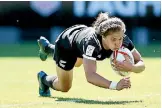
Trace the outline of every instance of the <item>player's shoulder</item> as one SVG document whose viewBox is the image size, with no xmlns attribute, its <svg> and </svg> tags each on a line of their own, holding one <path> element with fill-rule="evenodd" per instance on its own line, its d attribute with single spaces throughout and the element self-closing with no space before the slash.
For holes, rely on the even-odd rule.
<svg viewBox="0 0 162 108">
<path fill-rule="evenodd" d="M 131 42 L 132 43 L 131 39 L 126 35 L 125 35 L 123 39 L 123 44 L 129 44 Z"/>
<path fill-rule="evenodd" d="M 92 27 L 88 27 L 84 28 L 84 29 L 80 31 L 79 36 L 79 37 L 83 37 L 85 40 L 89 40 L 90 42 L 90 40 L 94 41 L 92 40 L 97 39 L 97 34 L 95 33 L 95 29 Z"/>
<path fill-rule="evenodd" d="M 85 40 L 88 46 L 89 45 L 93 45 L 95 47 L 99 47 L 100 50 L 101 48 L 101 43 L 99 39 L 97 34 L 95 32 L 94 28 L 90 27 L 88 27 L 87 29 L 88 33 L 87 31 L 87 35 L 85 39 Z"/>
<path fill-rule="evenodd" d="M 95 30 L 93 27 L 87 27 L 87 30 L 89 34 L 91 34 L 96 35 Z"/>
<path fill-rule="evenodd" d="M 83 47 L 83 54 L 84 52 L 83 57 L 85 58 L 93 60 L 97 60 L 96 59 L 100 51 L 102 50 L 100 38 L 97 37 L 99 37 L 95 32 L 94 28 L 90 27 L 88 27 L 87 30 L 87 34 L 85 35 L 88 35 L 84 38 Z"/>
<path fill-rule="evenodd" d="M 82 31 L 82 32 L 85 36 L 85 38 L 92 39 L 96 38 L 97 40 L 97 34 L 95 33 L 95 29 L 91 27 L 87 27 L 87 28 Z"/>
<path fill-rule="evenodd" d="M 123 40 L 126 41 L 130 40 L 130 38 L 126 35 L 125 34 Z"/>
<path fill-rule="evenodd" d="M 125 36 L 123 40 L 123 41 L 122 45 L 127 48 L 131 51 L 135 48 L 135 47 L 133 43 L 129 37 L 127 36 Z"/>
<path fill-rule="evenodd" d="M 83 24 L 76 24 L 74 25 L 68 28 L 87 28 L 87 26 Z"/>
</svg>

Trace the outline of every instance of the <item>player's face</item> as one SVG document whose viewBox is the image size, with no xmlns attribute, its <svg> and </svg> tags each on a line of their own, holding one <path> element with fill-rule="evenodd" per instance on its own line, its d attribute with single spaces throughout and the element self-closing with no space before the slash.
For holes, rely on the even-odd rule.
<svg viewBox="0 0 162 108">
<path fill-rule="evenodd" d="M 119 49 L 121 47 L 123 40 L 124 32 L 123 31 L 119 31 L 117 32 L 113 32 L 107 36 L 106 36 L 105 40 L 107 48 L 108 48 L 114 51 Z"/>
</svg>

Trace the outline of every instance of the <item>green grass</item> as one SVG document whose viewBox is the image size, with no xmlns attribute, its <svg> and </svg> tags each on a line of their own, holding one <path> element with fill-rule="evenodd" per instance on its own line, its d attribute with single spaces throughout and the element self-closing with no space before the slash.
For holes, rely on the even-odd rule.
<svg viewBox="0 0 162 108">
<path fill-rule="evenodd" d="M 137 74 L 131 73 L 130 77 L 131 77 L 132 89 L 126 89 L 122 91 L 117 91 L 106 89 L 100 88 L 87 83 L 86 79 L 84 75 L 83 67 L 77 68 L 74 69 L 74 74 L 73 85 L 70 91 L 66 93 L 58 92 L 52 90 L 52 97 L 48 98 L 38 97 L 38 83 L 36 77 L 37 72 L 41 70 L 46 71 L 49 75 L 56 74 L 55 68 L 55 64 L 50 57 L 46 62 L 41 62 L 38 57 L 29 57 L 23 58 L 17 57 L 19 58 L 5 57 L 6 58 L 0 57 L 0 67 L 1 71 L 0 80 L 0 108 L 160 108 L 160 58 L 144 58 L 146 66 L 146 70 L 141 74 Z M 111 80 L 118 81 L 122 78 L 112 71 L 109 65 L 109 59 L 102 62 L 98 62 L 98 73 Z"/>
<path fill-rule="evenodd" d="M 38 52 L 39 48 L 36 42 L 34 43 L 30 43 L 14 44 L 0 44 L 0 57 L 34 57 L 38 56 Z M 141 53 L 142 57 L 161 57 L 161 45 L 159 44 L 150 44 L 152 45 L 144 46 L 140 46 L 136 45 L 136 49 Z"/>
</svg>

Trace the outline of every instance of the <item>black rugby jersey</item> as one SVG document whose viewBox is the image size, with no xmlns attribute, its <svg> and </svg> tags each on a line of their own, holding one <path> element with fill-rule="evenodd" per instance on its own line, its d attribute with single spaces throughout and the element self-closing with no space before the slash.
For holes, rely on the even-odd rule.
<svg viewBox="0 0 162 108">
<path fill-rule="evenodd" d="M 68 48 L 70 43 L 70 46 L 73 50 L 74 51 L 73 53 L 78 57 L 82 58 L 84 57 L 88 59 L 95 60 L 104 60 L 105 58 L 109 58 L 112 53 L 112 50 L 105 50 L 102 45 L 102 37 L 96 34 L 94 28 L 85 26 L 86 25 L 75 25 L 69 28 L 68 28 L 59 35 L 62 36 L 62 39 L 68 39 L 69 42 L 64 41 L 64 46 L 67 47 L 68 45 Z M 125 36 L 123 40 L 123 46 L 127 47 L 131 52 L 134 48 L 134 46 L 132 42 L 129 38 L 128 36 Z"/>
</svg>

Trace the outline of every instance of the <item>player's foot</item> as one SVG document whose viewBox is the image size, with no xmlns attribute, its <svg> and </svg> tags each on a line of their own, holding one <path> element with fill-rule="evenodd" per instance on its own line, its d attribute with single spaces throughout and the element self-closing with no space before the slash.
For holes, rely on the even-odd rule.
<svg viewBox="0 0 162 108">
<path fill-rule="evenodd" d="M 44 84 L 43 85 L 42 79 L 46 76 L 48 75 L 44 72 L 42 71 L 40 71 L 37 75 L 38 80 L 39 84 L 39 95 L 45 97 L 50 97 L 51 95 L 49 88 L 49 87 Z"/>
<path fill-rule="evenodd" d="M 40 39 L 37 40 L 40 50 L 39 51 L 39 56 L 42 61 L 45 61 L 46 60 L 49 53 L 48 52 L 47 50 L 46 52 L 46 48 L 50 43 L 49 42 L 45 37 L 41 36 Z"/>
</svg>

